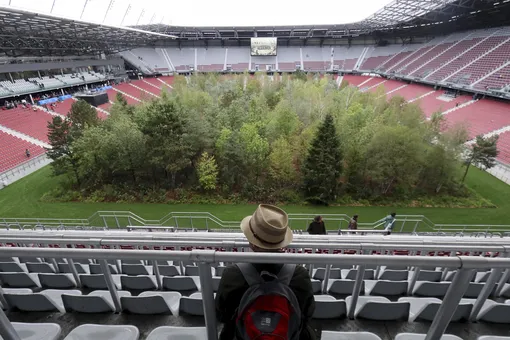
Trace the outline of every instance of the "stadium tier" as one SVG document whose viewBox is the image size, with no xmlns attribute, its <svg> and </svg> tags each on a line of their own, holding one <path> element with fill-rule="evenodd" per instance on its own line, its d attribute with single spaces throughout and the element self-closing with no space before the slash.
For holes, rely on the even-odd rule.
<svg viewBox="0 0 510 340">
<path fill-rule="evenodd" d="M 25 152 L 28 149 L 30 153 L 31 157 L 35 157 L 44 153 L 46 151 L 40 146 L 32 143 L 25 140 L 9 134 L 2 131 L 0 131 L 0 172 L 6 171 L 19 165 L 29 160 Z"/>
</svg>

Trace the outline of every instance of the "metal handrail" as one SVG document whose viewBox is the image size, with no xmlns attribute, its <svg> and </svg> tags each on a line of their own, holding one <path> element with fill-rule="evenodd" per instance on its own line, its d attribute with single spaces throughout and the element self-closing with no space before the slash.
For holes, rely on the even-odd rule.
<svg viewBox="0 0 510 340">
<path fill-rule="evenodd" d="M 122 229 L 127 227 L 136 228 L 167 227 L 176 230 L 190 228 L 194 230 L 199 229 L 207 230 L 212 229 L 237 229 L 240 223 L 239 221 L 224 221 L 209 212 L 172 212 L 157 220 L 147 220 L 129 211 L 99 211 L 86 219 L 33 218 L 0 218 L 0 227 L 13 228 L 34 228 L 38 225 L 65 228 L 73 228 L 79 226 L 85 228 L 107 228 Z M 399 215 L 396 220 L 394 231 L 399 232 L 412 229 L 411 233 L 415 233 L 419 230 L 440 235 L 444 233 L 474 233 L 478 232 L 499 233 L 504 236 L 506 231 L 510 231 L 510 225 L 490 225 L 436 224 L 423 215 Z M 289 225 L 296 230 L 306 228 L 316 214 L 289 214 Z M 328 226 L 334 225 L 338 229 L 346 229 L 350 218 L 347 214 L 318 214 L 323 216 Z M 381 230 L 382 220 L 372 222 L 359 223 L 359 229 Z"/>
<path fill-rule="evenodd" d="M 81 249 L 31 248 L 15 247 L 17 248 L 0 248 L 0 257 L 21 257 L 25 256 L 51 258 L 66 258 L 75 277 L 79 279 L 71 259 L 90 259 L 99 260 L 116 310 L 120 311 L 120 301 L 106 260 L 117 259 L 125 260 L 130 259 L 153 261 L 155 267 L 159 261 L 183 261 L 198 262 L 204 309 L 205 322 L 209 340 L 217 340 L 217 332 L 214 299 L 212 284 L 211 264 L 220 262 L 275 263 L 284 264 L 289 263 L 296 264 L 317 264 L 326 265 L 327 269 L 334 265 L 357 265 L 358 269 L 353 292 L 350 310 L 355 310 L 366 265 L 382 265 L 413 266 L 418 269 L 414 271 L 412 282 L 416 282 L 420 267 L 431 266 L 457 269 L 455 276 L 431 325 L 426 336 L 425 340 L 433 340 L 441 338 L 469 284 L 469 279 L 473 269 L 482 268 L 493 268 L 492 272 L 480 295 L 474 304 L 473 309 L 477 314 L 496 284 L 497 278 L 501 274 L 501 270 L 505 269 L 504 279 L 506 280 L 510 274 L 510 258 L 490 258 L 457 256 L 443 257 L 403 256 L 371 255 L 346 255 L 342 256 L 321 254 L 296 254 L 237 252 L 222 252 L 211 250 L 178 251 Z M 19 340 L 19 338 L 2 310 L 0 308 L 0 335 L 6 340 Z M 472 314 L 470 318 L 476 318 L 476 314 Z M 162 277 L 157 277 L 159 283 Z"/>
</svg>

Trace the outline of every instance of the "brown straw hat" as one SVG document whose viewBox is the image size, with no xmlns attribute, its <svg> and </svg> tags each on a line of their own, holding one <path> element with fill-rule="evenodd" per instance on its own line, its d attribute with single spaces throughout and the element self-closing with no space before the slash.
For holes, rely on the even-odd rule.
<svg viewBox="0 0 510 340">
<path fill-rule="evenodd" d="M 271 250 L 283 248 L 290 244 L 293 238 L 293 234 L 291 230 L 288 226 L 288 216 L 286 212 L 276 206 L 260 204 L 252 216 L 248 216 L 243 219 L 241 223 L 241 229 L 250 243 L 260 248 Z"/>
</svg>

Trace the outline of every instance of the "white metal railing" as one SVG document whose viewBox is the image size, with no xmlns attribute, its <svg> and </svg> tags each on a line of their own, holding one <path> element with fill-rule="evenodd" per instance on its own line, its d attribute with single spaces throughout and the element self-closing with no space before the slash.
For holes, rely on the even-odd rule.
<svg viewBox="0 0 510 340">
<path fill-rule="evenodd" d="M 147 220 L 129 211 L 99 211 L 86 219 L 33 218 L 0 218 L 0 227 L 22 229 L 31 228 L 64 229 L 124 229 L 128 227 L 132 230 L 139 229 L 163 229 L 167 231 L 187 230 L 194 231 L 198 230 L 223 231 L 238 231 L 240 221 L 224 221 L 209 212 L 172 212 L 157 220 Z M 496 236 L 500 237 L 510 235 L 510 225 L 481 225 L 453 224 L 435 224 L 424 215 L 398 215 L 393 229 L 394 232 L 425 233 L 440 235 L 455 234 L 462 236 L 466 234 L 475 234 L 480 237 L 491 237 Z M 334 227 L 334 230 L 346 230 L 350 217 L 344 214 L 317 214 L 323 216 L 328 228 Z M 316 214 L 293 214 L 289 214 L 289 226 L 296 231 L 305 230 Z M 383 230 L 383 221 L 379 220 L 374 222 L 358 223 L 359 230 Z"/>
<path fill-rule="evenodd" d="M 491 268 L 492 272 L 481 293 L 474 304 L 470 319 L 475 318 L 497 282 L 504 268 L 505 272 L 502 279 L 507 280 L 510 275 L 510 259 L 502 258 L 465 257 L 461 256 L 430 258 L 421 256 L 349 255 L 342 256 L 319 254 L 296 254 L 220 252 L 211 250 L 177 251 L 160 251 L 81 249 L 31 248 L 0 248 L 0 257 L 22 257 L 26 256 L 50 258 L 66 258 L 79 286 L 80 280 L 72 259 L 88 259 L 99 260 L 117 313 L 120 312 L 120 300 L 108 266 L 106 260 L 129 259 L 152 261 L 157 268 L 157 261 L 187 261 L 198 262 L 204 309 L 205 322 L 209 340 L 217 340 L 217 331 L 211 270 L 211 264 L 222 262 L 275 263 L 284 264 L 288 263 L 301 264 L 317 264 L 326 265 L 327 271 L 333 265 L 357 265 L 358 268 L 349 311 L 355 310 L 363 279 L 365 269 L 367 265 L 412 266 L 418 268 L 425 266 L 431 266 L 457 269 L 455 276 L 431 325 L 425 339 L 434 340 L 441 338 L 469 284 L 473 269 L 482 268 Z M 0 335 L 6 340 L 19 340 L 20 338 L 1 309 L 0 311 Z M 419 271 L 415 269 L 411 281 L 416 281 Z M 156 269 L 156 279 L 161 280 Z M 3 302 L 5 301 L 0 288 L 0 293 Z M 349 318 L 354 317 L 353 313 L 349 313 Z"/>
<path fill-rule="evenodd" d="M 30 159 L 20 164 L 13 168 L 0 173 L 0 189 L 3 181 L 10 183 L 10 179 L 15 176 L 19 174 L 23 173 L 27 170 L 32 168 L 37 165 L 48 160 L 46 153 L 38 156 L 30 158 Z"/>
</svg>

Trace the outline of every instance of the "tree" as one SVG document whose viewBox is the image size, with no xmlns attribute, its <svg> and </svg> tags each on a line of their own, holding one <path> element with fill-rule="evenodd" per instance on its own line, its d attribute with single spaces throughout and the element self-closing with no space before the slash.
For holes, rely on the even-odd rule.
<svg viewBox="0 0 510 340">
<path fill-rule="evenodd" d="M 48 137 L 51 148 L 47 149 L 47 156 L 53 160 L 52 166 L 54 175 L 64 174 L 71 170 L 74 174 L 77 184 L 80 185 L 80 178 L 78 174 L 78 165 L 77 160 L 71 145 L 74 139 L 71 133 L 71 123 L 69 119 L 63 119 L 59 116 L 54 116 L 51 122 L 48 122 Z"/>
<path fill-rule="evenodd" d="M 122 106 L 126 106 L 128 105 L 127 101 L 123 95 L 119 92 L 116 93 L 116 98 L 115 102 L 121 104 Z"/>
<path fill-rule="evenodd" d="M 199 180 L 201 187 L 205 190 L 215 190 L 217 182 L 218 174 L 218 167 L 215 159 L 213 155 L 209 156 L 208 152 L 203 152 L 198 162 L 197 167 L 197 172 Z"/>
<path fill-rule="evenodd" d="M 366 158 L 366 166 L 365 171 L 371 184 L 376 187 L 375 194 L 387 195 L 392 193 L 396 187 L 409 191 L 419 178 L 419 172 L 423 163 L 424 144 L 420 134 L 410 128 L 396 125 L 398 126 L 383 126 L 379 130 L 373 137 L 367 147 Z"/>
<path fill-rule="evenodd" d="M 279 187 L 283 187 L 294 182 L 296 177 L 296 170 L 294 164 L 293 151 L 288 141 L 284 138 L 279 138 L 273 143 L 272 148 L 273 150 L 269 156 L 270 172 L 271 177 L 277 182 Z"/>
<path fill-rule="evenodd" d="M 334 124 L 333 116 L 327 115 L 318 130 L 309 150 L 303 169 L 305 194 L 307 198 L 320 201 L 326 203 L 336 199 L 339 178 L 342 170 L 342 155 L 340 149 L 340 144 Z"/>
<path fill-rule="evenodd" d="M 476 137 L 476 141 L 468 152 L 467 157 L 465 163 L 466 169 L 462 178 L 461 182 L 464 183 L 466 177 L 470 167 L 473 164 L 479 164 L 485 166 L 485 168 L 489 169 L 496 165 L 495 159 L 499 153 L 497 149 L 497 143 L 499 136 L 497 135 L 485 138 L 482 134 Z"/>
<path fill-rule="evenodd" d="M 157 168 L 163 168 L 166 173 L 170 174 L 170 184 L 171 188 L 175 188 L 177 183 L 177 174 L 182 170 L 191 165 L 192 159 L 196 153 L 189 135 L 187 126 L 184 119 L 179 114 L 178 107 L 173 99 L 168 99 L 157 101 L 153 101 L 140 112 L 140 129 L 147 139 L 147 155 L 150 164 Z"/>
<path fill-rule="evenodd" d="M 95 126 L 99 124 L 99 119 L 96 111 L 93 107 L 83 100 L 78 100 L 72 104 L 70 111 L 68 116 L 71 123 L 71 132 L 76 139 L 87 127 Z"/>
</svg>

